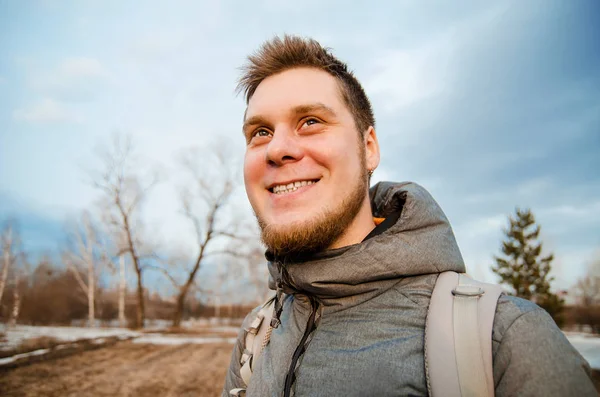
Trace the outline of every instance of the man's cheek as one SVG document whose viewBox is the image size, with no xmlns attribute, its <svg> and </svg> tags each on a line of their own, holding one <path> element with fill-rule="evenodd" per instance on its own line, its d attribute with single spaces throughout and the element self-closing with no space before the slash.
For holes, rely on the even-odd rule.
<svg viewBox="0 0 600 397">
<path fill-rule="evenodd" d="M 257 157 L 255 154 L 247 154 L 245 158 L 244 165 L 244 181 L 246 185 L 247 189 L 253 187 L 252 185 L 256 184 L 262 176 L 261 167 Z"/>
</svg>

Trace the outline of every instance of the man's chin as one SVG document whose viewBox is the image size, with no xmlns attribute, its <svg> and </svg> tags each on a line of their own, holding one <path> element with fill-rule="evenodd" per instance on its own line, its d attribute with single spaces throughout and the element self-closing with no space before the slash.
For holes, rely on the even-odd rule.
<svg viewBox="0 0 600 397">
<path fill-rule="evenodd" d="M 258 222 L 261 230 L 261 239 L 270 252 L 276 256 L 284 256 L 322 251 L 331 246 L 345 231 L 359 212 L 367 193 L 366 183 L 358 183 L 352 193 L 337 205 L 329 208 L 324 205 L 316 213 L 298 212 L 279 214 L 270 213 L 269 220 L 257 215 Z"/>
<path fill-rule="evenodd" d="M 336 224 L 329 219 L 319 219 L 317 220 L 308 220 L 285 223 L 269 224 L 261 224 L 261 232 L 262 241 L 270 252 L 277 256 L 290 256 L 318 251 L 325 249 L 340 233 Z"/>
</svg>

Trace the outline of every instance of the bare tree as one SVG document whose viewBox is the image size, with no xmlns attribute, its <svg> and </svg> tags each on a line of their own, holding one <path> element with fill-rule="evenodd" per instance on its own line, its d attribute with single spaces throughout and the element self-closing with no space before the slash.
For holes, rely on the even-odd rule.
<svg viewBox="0 0 600 397">
<path fill-rule="evenodd" d="M 588 307 L 593 306 L 598 304 L 600 300 L 600 277 L 596 276 L 587 276 L 578 280 L 575 286 L 576 294 L 579 300 L 579 304 L 584 307 Z"/>
<path fill-rule="evenodd" d="M 2 271 L 0 281 L 0 303 L 1 301 L 8 277 L 8 273 L 11 266 L 13 266 L 17 258 L 17 254 L 15 252 L 15 248 L 18 244 L 19 240 L 18 236 L 14 229 L 13 223 L 9 220 L 4 226 L 1 237 L 2 255 Z"/>
<path fill-rule="evenodd" d="M 0 242 L 2 250 L 2 272 L 0 280 L 0 302 L 3 295 L 6 285 L 8 281 L 9 271 L 12 271 L 12 276 L 13 286 L 12 290 L 13 296 L 13 303 L 9 322 L 10 326 L 15 326 L 18 320 L 21 303 L 21 293 L 22 275 L 25 263 L 24 253 L 21 247 L 20 235 L 16 229 L 14 221 L 10 220 L 6 222 L 0 237 Z"/>
<path fill-rule="evenodd" d="M 101 153 L 103 168 L 99 175 L 94 177 L 94 184 L 103 194 L 103 204 L 107 220 L 119 244 L 118 256 L 125 254 L 129 256 L 137 278 L 137 298 L 136 327 L 140 328 L 144 326 L 145 314 L 142 259 L 144 255 L 142 243 L 140 211 L 141 205 L 150 190 L 159 180 L 155 172 L 148 175 L 141 175 L 141 169 L 134 156 L 133 146 L 130 138 L 116 135 L 111 148 Z"/>
<path fill-rule="evenodd" d="M 574 293 L 578 300 L 578 305 L 585 307 L 591 307 L 600 304 L 600 251 L 598 251 L 593 259 L 588 263 L 586 275 L 579 279 L 575 285 L 574 289 Z"/>
<path fill-rule="evenodd" d="M 586 324 L 596 333 L 600 333 L 600 251 L 597 251 L 592 259 L 589 263 L 585 276 L 578 280 L 573 289 L 573 293 L 577 299 L 577 303 L 574 309 L 576 320 L 579 324 Z"/>
<path fill-rule="evenodd" d="M 21 270 L 17 266 L 13 271 L 14 282 L 13 291 L 13 307 L 11 313 L 10 326 L 12 327 L 16 326 L 18 319 L 20 311 L 21 301 L 20 286 L 21 288 Z"/>
<path fill-rule="evenodd" d="M 87 296 L 88 312 L 88 327 L 94 326 L 95 320 L 95 303 L 97 279 L 99 269 L 102 264 L 107 264 L 106 247 L 102 247 L 101 238 L 97 230 L 94 226 L 89 212 L 84 211 L 81 217 L 80 225 L 76 225 L 71 233 L 70 249 L 66 250 L 63 254 L 63 259 L 66 264 L 74 276 L 81 290 Z"/>
<path fill-rule="evenodd" d="M 126 279 L 126 253 L 121 247 L 126 246 L 119 242 L 117 245 L 116 255 L 109 255 L 110 257 L 105 262 L 113 275 L 117 275 L 119 282 L 118 281 L 117 296 L 118 318 L 120 328 L 121 327 L 125 327 L 127 324 L 125 313 L 125 301 L 127 292 Z M 115 265 L 114 260 L 115 256 L 118 261 L 118 265 Z M 113 249 L 109 250 L 114 253 Z"/>
<path fill-rule="evenodd" d="M 180 326 L 186 296 L 193 285 L 198 272 L 209 255 L 228 253 L 235 254 L 231 249 L 219 248 L 216 240 L 223 237 L 231 239 L 242 239 L 241 222 L 233 216 L 227 217 L 226 210 L 228 201 L 234 192 L 236 174 L 232 167 L 227 160 L 227 155 L 222 145 L 210 151 L 189 150 L 182 158 L 182 166 L 191 180 L 189 188 L 184 189 L 181 196 L 183 211 L 187 219 L 192 223 L 195 232 L 197 251 L 192 267 L 186 271 L 187 275 L 185 282 L 178 286 L 178 295 L 176 301 L 176 307 L 173 318 L 173 327 Z"/>
</svg>

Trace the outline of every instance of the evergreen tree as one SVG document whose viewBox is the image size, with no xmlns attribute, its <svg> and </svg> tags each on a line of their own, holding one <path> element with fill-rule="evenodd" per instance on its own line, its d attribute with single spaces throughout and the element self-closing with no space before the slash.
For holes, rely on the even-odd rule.
<svg viewBox="0 0 600 397">
<path fill-rule="evenodd" d="M 552 254 L 542 257 L 542 244 L 539 240 L 540 227 L 535 221 L 533 213 L 528 209 L 523 210 L 516 208 L 516 217 L 509 216 L 510 227 L 505 231 L 506 239 L 502 244 L 502 257 L 495 256 L 496 265 L 492 267 L 492 271 L 500 277 L 500 282 L 509 285 L 517 296 L 533 301 L 548 311 L 548 312 L 560 326 L 562 322 L 560 315 L 564 303 L 563 299 L 550 291 L 550 284 L 553 279 L 549 274 L 553 258 Z"/>
</svg>

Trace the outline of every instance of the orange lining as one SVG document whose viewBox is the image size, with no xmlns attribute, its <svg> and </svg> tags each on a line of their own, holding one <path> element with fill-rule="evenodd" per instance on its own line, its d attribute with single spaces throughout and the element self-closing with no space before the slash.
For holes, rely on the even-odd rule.
<svg viewBox="0 0 600 397">
<path fill-rule="evenodd" d="M 385 219 L 386 218 L 374 218 L 376 217 L 373 218 L 375 224 L 377 225 L 375 226 L 379 226 Z"/>
</svg>

